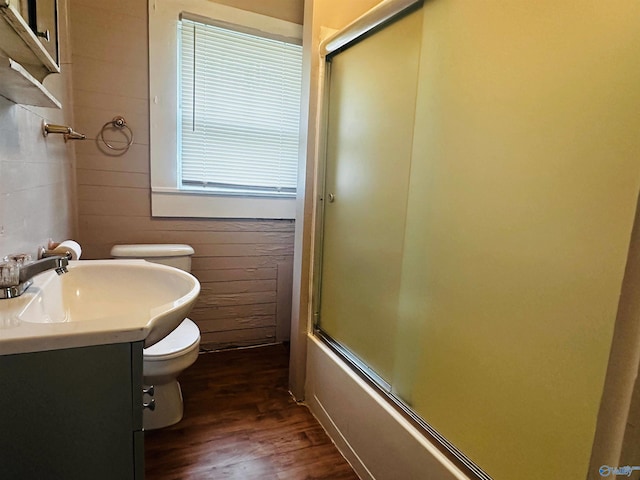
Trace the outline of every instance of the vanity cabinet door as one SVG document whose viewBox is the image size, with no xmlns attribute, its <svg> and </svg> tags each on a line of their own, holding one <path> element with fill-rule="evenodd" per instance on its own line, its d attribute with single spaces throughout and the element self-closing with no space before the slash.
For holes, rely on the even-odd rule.
<svg viewBox="0 0 640 480">
<path fill-rule="evenodd" d="M 140 378 L 133 374 L 132 357 L 139 354 L 141 363 L 141 343 L 97 346 L 42 352 L 0 356 L 0 477 L 4 480 L 39 478 L 127 480 L 144 477 L 136 466 L 135 456 L 136 449 L 134 411 L 141 408 Z"/>
<path fill-rule="evenodd" d="M 131 354 L 132 414 L 132 424 L 134 448 L 134 478 L 137 480 L 144 480 L 144 443 L 143 420 L 143 410 L 142 406 L 144 402 L 150 400 L 143 393 L 143 342 L 137 342 L 131 345 Z"/>
</svg>

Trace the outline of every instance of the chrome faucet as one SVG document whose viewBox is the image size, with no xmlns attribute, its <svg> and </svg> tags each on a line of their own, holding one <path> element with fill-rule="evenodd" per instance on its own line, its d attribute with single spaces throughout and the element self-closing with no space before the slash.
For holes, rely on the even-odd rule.
<svg viewBox="0 0 640 480">
<path fill-rule="evenodd" d="M 23 294 L 32 284 L 32 278 L 41 273 L 48 270 L 55 270 L 59 276 L 67 272 L 68 260 L 66 256 L 57 256 L 52 256 L 36 261 L 28 263 L 10 262 L 0 265 L 0 299 L 14 298 Z"/>
<path fill-rule="evenodd" d="M 59 276 L 67 272 L 68 258 L 64 256 L 51 256 L 46 258 L 20 266 L 19 273 L 19 278 L 20 284 L 29 281 L 33 277 L 38 274 L 48 270 L 54 269 Z"/>
</svg>

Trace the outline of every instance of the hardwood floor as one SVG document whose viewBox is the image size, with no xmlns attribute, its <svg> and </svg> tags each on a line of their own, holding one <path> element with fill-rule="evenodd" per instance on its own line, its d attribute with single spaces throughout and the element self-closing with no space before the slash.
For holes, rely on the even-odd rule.
<svg viewBox="0 0 640 480">
<path fill-rule="evenodd" d="M 210 479 L 217 480 L 322 480 L 357 480 L 358 478 L 306 407 L 296 404 L 288 392 L 288 349 L 281 345 L 201 354 L 195 364 L 181 376 L 180 381 L 185 401 L 185 416 L 181 422 L 171 427 L 145 433 L 146 480 Z"/>
</svg>

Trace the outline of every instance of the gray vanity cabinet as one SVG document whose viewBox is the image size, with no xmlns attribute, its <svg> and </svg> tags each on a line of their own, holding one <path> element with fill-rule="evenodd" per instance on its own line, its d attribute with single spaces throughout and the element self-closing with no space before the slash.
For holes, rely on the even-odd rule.
<svg viewBox="0 0 640 480">
<path fill-rule="evenodd" d="M 83 480 L 89 479 L 122 480 L 140 480 L 144 478 L 142 415 L 142 342 L 136 342 L 0 356 L 0 477 L 4 480 L 46 479 Z"/>
</svg>

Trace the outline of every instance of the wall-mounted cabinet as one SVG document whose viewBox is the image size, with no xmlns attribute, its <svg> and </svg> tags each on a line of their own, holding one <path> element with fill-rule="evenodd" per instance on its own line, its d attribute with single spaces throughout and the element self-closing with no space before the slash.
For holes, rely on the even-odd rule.
<svg viewBox="0 0 640 480">
<path fill-rule="evenodd" d="M 48 17 L 52 19 L 51 28 L 44 29 L 39 35 L 43 37 L 48 36 L 49 40 L 45 40 L 47 44 L 53 42 L 56 46 L 55 51 L 46 48 L 27 21 L 21 12 L 29 12 L 28 5 L 35 5 L 35 2 L 25 2 L 25 7 L 21 8 L 9 0 L 0 0 L 0 94 L 16 103 L 48 107 L 61 108 L 60 104 L 41 83 L 49 73 L 60 73 L 60 68 L 56 60 L 52 57 L 51 53 L 57 53 L 56 1 L 51 3 L 51 11 Z M 54 32 L 53 39 L 50 32 Z"/>
</svg>

